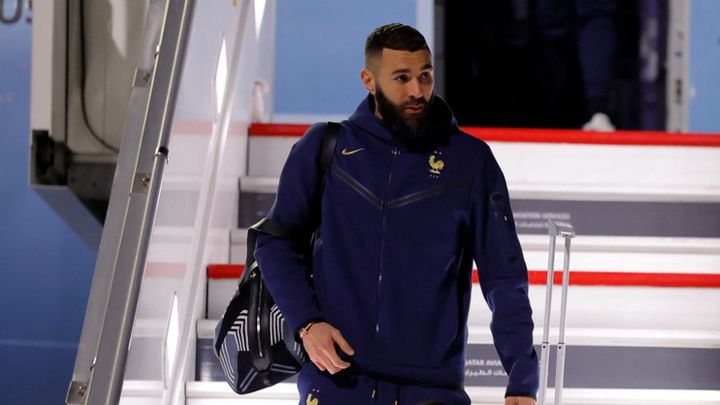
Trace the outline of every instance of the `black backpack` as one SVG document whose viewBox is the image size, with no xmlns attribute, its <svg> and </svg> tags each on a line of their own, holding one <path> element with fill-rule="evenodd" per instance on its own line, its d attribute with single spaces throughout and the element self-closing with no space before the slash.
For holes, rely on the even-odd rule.
<svg viewBox="0 0 720 405">
<path fill-rule="evenodd" d="M 250 393 L 271 386 L 288 378 L 297 373 L 305 360 L 305 354 L 301 343 L 295 341 L 294 333 L 287 324 L 280 310 L 275 303 L 261 277 L 261 271 L 255 259 L 254 254 L 257 236 L 259 232 L 294 241 L 306 240 L 302 244 L 311 247 L 312 239 L 303 238 L 298 232 L 266 218 L 249 228 L 247 238 L 247 254 L 245 268 L 236 292 L 215 330 L 214 349 L 224 373 L 227 381 L 235 392 L 239 394 Z M 324 188 L 324 179 L 333 156 L 340 127 L 338 123 L 328 122 L 327 130 L 323 135 L 321 151 L 321 195 Z"/>
</svg>

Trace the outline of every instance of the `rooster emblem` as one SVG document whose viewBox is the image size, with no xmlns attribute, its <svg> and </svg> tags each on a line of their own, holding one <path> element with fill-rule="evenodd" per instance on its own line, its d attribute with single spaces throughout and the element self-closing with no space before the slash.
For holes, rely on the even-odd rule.
<svg viewBox="0 0 720 405">
<path fill-rule="evenodd" d="M 318 405 L 319 403 L 319 399 L 317 398 L 313 398 L 313 393 L 309 393 L 306 398 L 306 405 Z"/>
<path fill-rule="evenodd" d="M 437 159 L 436 155 L 431 155 L 429 159 L 429 163 L 430 167 L 429 171 L 434 174 L 439 175 L 440 173 L 443 169 L 445 165 L 444 161 Z"/>
</svg>

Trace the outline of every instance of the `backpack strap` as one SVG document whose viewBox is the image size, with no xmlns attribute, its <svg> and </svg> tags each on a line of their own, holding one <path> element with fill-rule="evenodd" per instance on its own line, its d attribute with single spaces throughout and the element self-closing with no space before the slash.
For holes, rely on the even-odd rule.
<svg viewBox="0 0 720 405">
<path fill-rule="evenodd" d="M 327 128 L 323 135 L 320 156 L 320 163 L 321 170 L 320 174 L 322 179 L 322 185 L 320 195 L 324 189 L 324 185 L 326 174 L 332 162 L 332 160 L 336 146 L 338 137 L 341 127 L 340 123 L 334 122 L 327 122 Z"/>
<path fill-rule="evenodd" d="M 276 237 L 301 243 L 307 240 L 307 234 L 301 230 L 288 227 L 274 220 L 264 218 L 249 228 L 247 243 L 248 247 L 254 247 L 256 242 L 257 233 L 260 232 Z M 341 125 L 336 122 L 327 122 L 326 131 L 322 134 L 322 138 L 320 154 L 320 166 L 321 170 L 319 174 L 321 180 L 320 197 L 324 190 L 326 177 L 333 158 Z M 255 262 L 254 249 L 248 249 L 246 259 L 246 270 L 249 270 Z M 250 272 L 246 271 L 242 276 Z"/>
</svg>

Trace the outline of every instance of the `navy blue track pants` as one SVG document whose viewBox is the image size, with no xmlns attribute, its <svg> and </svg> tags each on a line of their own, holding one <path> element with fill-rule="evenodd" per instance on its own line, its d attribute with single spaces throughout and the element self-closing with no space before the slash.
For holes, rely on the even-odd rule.
<svg viewBox="0 0 720 405">
<path fill-rule="evenodd" d="M 333 375 L 318 370 L 313 363 L 308 362 L 303 367 L 298 376 L 298 388 L 300 396 L 300 405 L 446 405 L 469 405 L 471 401 L 465 391 L 461 389 L 450 389 L 394 382 L 390 380 L 371 377 L 356 369 L 350 368 Z"/>
</svg>

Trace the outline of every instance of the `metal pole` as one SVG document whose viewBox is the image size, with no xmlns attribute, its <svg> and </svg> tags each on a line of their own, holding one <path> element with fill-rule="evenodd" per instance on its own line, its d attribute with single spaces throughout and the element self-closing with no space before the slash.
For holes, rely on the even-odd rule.
<svg viewBox="0 0 720 405">
<path fill-rule="evenodd" d="M 550 322 L 552 302 L 552 292 L 554 281 L 554 262 L 556 247 L 556 237 L 559 235 L 565 239 L 565 258 L 563 274 L 563 290 L 561 312 L 561 321 L 560 342 L 558 345 L 558 364 L 556 364 L 555 399 L 555 404 L 559 405 L 561 400 L 562 382 L 564 370 L 564 331 L 565 327 L 567 291 L 569 276 L 569 256 L 570 244 L 569 239 L 574 237 L 574 230 L 572 224 L 550 220 L 548 222 L 548 232 L 550 240 L 549 244 L 548 269 L 546 287 L 545 315 L 541 351 L 540 380 L 539 379 L 538 405 L 545 405 L 547 390 L 550 348 L 549 337 Z M 562 362 L 562 367 L 559 369 L 559 362 Z"/>
<path fill-rule="evenodd" d="M 556 375 L 555 382 L 555 405 L 560 405 L 562 402 L 562 395 L 564 383 L 564 373 L 566 352 L 565 343 L 566 312 L 567 306 L 567 297 L 569 282 L 569 268 L 571 240 L 572 236 L 567 234 L 563 234 L 565 243 L 564 260 L 563 275 L 562 290 L 561 309 L 558 344 L 557 349 Z"/>
<path fill-rule="evenodd" d="M 552 291 L 554 276 L 554 263 L 556 239 L 554 232 L 554 227 L 549 229 L 550 235 L 547 278 L 546 285 L 546 295 L 543 334 L 541 350 L 541 357 L 540 384 L 538 396 L 538 405 L 544 405 L 546 393 L 549 363 L 549 334 L 552 299 Z"/>
</svg>

